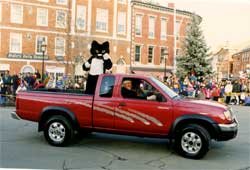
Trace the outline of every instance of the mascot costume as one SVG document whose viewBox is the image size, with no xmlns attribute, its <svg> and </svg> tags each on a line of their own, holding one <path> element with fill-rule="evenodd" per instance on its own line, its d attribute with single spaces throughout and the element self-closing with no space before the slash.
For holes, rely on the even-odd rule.
<svg viewBox="0 0 250 170">
<path fill-rule="evenodd" d="M 104 74 L 106 70 L 111 69 L 112 67 L 112 63 L 111 59 L 109 55 L 109 42 L 107 41 L 102 44 L 100 44 L 96 41 L 94 40 L 91 45 L 91 47 L 90 52 L 92 56 L 83 64 L 83 70 L 85 71 L 89 71 L 88 76 L 86 87 L 86 94 L 94 94 L 98 77 L 100 74 Z"/>
</svg>

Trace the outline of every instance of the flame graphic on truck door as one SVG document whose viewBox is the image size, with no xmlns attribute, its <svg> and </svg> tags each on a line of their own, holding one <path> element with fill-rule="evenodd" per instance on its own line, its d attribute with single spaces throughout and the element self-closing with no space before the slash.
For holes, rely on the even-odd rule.
<svg viewBox="0 0 250 170">
<path fill-rule="evenodd" d="M 122 109 L 117 109 L 115 114 L 114 109 L 115 108 L 105 105 L 101 104 L 97 104 L 95 105 L 94 105 L 93 109 L 112 116 L 116 116 L 117 117 L 128 121 L 132 123 L 135 123 L 135 119 L 143 123 L 148 126 L 149 125 L 152 123 L 158 126 L 163 126 L 163 124 L 157 119 L 156 118 L 144 113 L 138 111 L 133 109 L 128 109 L 128 111 L 126 111 Z M 92 106 L 91 104 L 80 102 L 73 102 L 75 104 L 83 105 L 83 106 L 91 108 Z M 65 100 L 65 102 L 68 102 L 73 103 L 71 102 L 73 101 Z"/>
<path fill-rule="evenodd" d="M 143 113 L 136 110 L 130 109 L 127 110 L 129 111 L 126 111 L 122 109 L 118 109 L 116 110 L 116 114 L 114 115 L 112 107 L 100 104 L 99 104 L 93 108 L 95 109 L 93 110 L 98 109 L 100 111 L 102 111 L 104 113 L 111 114 L 112 111 L 112 114 L 113 115 L 123 119 L 130 121 L 132 123 L 136 122 L 134 120 L 134 119 L 138 120 L 145 124 L 146 125 L 150 125 L 151 123 L 151 122 L 157 125 L 158 126 L 163 126 L 163 125 L 160 121 L 153 117 L 148 115 L 148 114 Z"/>
</svg>

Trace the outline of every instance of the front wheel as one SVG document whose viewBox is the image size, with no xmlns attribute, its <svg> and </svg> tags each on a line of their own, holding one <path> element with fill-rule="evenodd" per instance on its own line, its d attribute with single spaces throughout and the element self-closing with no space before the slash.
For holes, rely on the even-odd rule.
<svg viewBox="0 0 250 170">
<path fill-rule="evenodd" d="M 175 143 L 175 148 L 178 153 L 187 158 L 195 159 L 199 159 L 201 158 L 208 152 L 210 145 L 211 140 L 210 135 L 206 129 L 199 125 L 194 124 L 190 124 L 181 129 L 179 134 L 177 135 Z"/>
<path fill-rule="evenodd" d="M 74 132 L 71 123 L 64 117 L 60 115 L 55 115 L 48 119 L 45 124 L 44 135 L 48 143 L 54 146 L 64 146 L 68 145 L 71 141 L 74 135 Z"/>
</svg>

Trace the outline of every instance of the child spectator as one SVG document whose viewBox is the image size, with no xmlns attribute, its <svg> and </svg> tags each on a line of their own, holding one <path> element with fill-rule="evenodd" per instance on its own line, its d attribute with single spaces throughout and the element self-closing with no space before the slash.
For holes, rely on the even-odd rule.
<svg viewBox="0 0 250 170">
<path fill-rule="evenodd" d="M 214 101 L 218 101 L 218 100 L 220 96 L 220 87 L 219 89 L 218 84 L 215 84 L 213 89 L 212 90 L 212 96 Z"/>
<path fill-rule="evenodd" d="M 246 97 L 245 95 L 244 106 L 250 106 L 250 96 L 249 93 Z"/>
</svg>

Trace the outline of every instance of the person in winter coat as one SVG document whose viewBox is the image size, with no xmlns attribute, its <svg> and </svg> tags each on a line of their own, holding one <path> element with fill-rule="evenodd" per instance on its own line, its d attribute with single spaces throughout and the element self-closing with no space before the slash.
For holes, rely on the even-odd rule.
<svg viewBox="0 0 250 170">
<path fill-rule="evenodd" d="M 244 106 L 250 106 L 250 95 L 248 94 L 245 98 L 244 102 Z"/>
<path fill-rule="evenodd" d="M 226 102 L 228 105 L 231 99 L 232 91 L 233 87 L 231 83 L 231 81 L 228 81 L 225 87 L 225 94 L 226 98 Z"/>
<path fill-rule="evenodd" d="M 218 84 L 215 84 L 213 89 L 212 90 L 212 96 L 214 101 L 218 101 L 218 100 L 220 96 L 220 87 L 219 89 Z"/>
<path fill-rule="evenodd" d="M 234 95 L 236 99 L 237 103 L 236 103 L 238 106 L 240 99 L 241 86 L 237 80 L 236 80 L 233 85 L 232 93 L 234 93 L 231 95 Z"/>
</svg>

